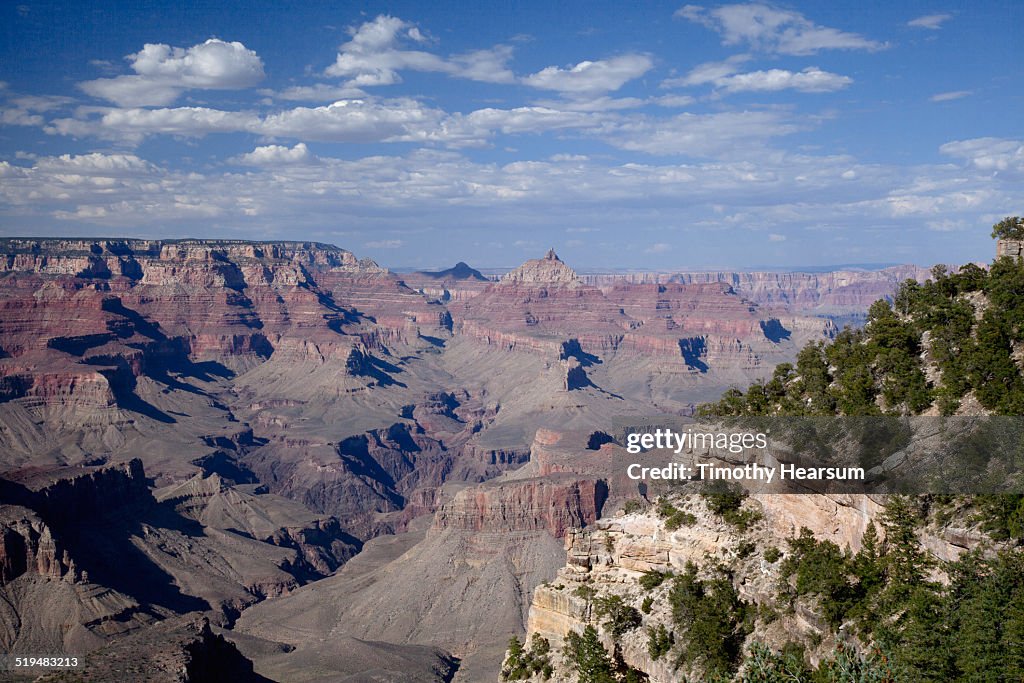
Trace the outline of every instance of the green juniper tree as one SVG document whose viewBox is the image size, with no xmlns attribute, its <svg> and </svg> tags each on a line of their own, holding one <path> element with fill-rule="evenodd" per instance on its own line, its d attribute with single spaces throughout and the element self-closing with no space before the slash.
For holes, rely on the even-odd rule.
<svg viewBox="0 0 1024 683">
<path fill-rule="evenodd" d="M 992 238 L 996 239 L 1019 240 L 1024 240 L 1024 218 L 1015 216 L 1013 217 L 1008 217 L 997 223 L 993 227 L 992 234 Z"/>
<path fill-rule="evenodd" d="M 570 662 L 577 673 L 579 683 L 614 683 L 612 661 L 600 640 L 596 629 L 588 624 L 580 635 L 572 631 L 567 635 L 564 650 L 565 657 Z"/>
</svg>

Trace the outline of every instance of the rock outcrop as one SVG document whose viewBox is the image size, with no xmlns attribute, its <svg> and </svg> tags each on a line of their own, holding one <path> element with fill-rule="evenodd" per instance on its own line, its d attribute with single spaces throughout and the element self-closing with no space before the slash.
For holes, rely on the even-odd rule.
<svg viewBox="0 0 1024 683">
<path fill-rule="evenodd" d="M 563 388 L 567 391 L 571 391 L 581 389 L 591 385 L 586 372 L 579 360 L 574 357 L 559 361 L 564 373 L 563 382 Z"/>
<path fill-rule="evenodd" d="M 72 671 L 83 680 L 110 681 L 148 681 L 154 683 L 204 683 L 229 680 L 241 683 L 273 683 L 269 679 L 255 673 L 252 662 L 243 656 L 234 645 L 212 631 L 209 620 L 201 617 L 169 620 L 155 625 L 106 647 L 88 656 L 78 657 L 82 665 Z M 40 681 L 66 681 L 66 673 L 41 676 Z"/>
<path fill-rule="evenodd" d="M 791 551 L 785 542 L 807 529 L 814 537 L 857 552 L 869 522 L 881 531 L 883 506 L 878 498 L 864 495 L 754 494 L 742 506 L 761 515 L 761 520 L 744 529 L 730 524 L 710 510 L 696 495 L 671 500 L 691 517 L 688 523 L 672 528 L 650 508 L 645 512 L 608 515 L 582 530 L 570 530 L 565 537 L 566 561 L 554 579 L 534 589 L 525 638 L 537 635 L 550 641 L 558 681 L 572 669 L 558 654 L 569 632 L 581 633 L 587 625 L 599 628 L 602 620 L 596 613 L 595 603 L 616 595 L 643 616 L 643 626 L 620 636 L 617 646 L 603 629 L 601 638 L 608 651 L 618 648 L 625 662 L 647 674 L 652 683 L 669 683 L 688 673 L 675 667 L 672 657 L 651 657 L 646 628 L 660 625 L 675 629 L 668 593 L 670 578 L 660 588 L 644 589 L 638 581 L 650 572 L 679 575 L 696 566 L 699 576 L 724 576 L 715 567 L 723 567 L 739 598 L 769 613 L 776 609 L 784 557 Z M 798 602 L 793 610 L 765 619 L 755 618 L 746 645 L 759 641 L 777 649 L 791 641 L 803 644 L 813 664 L 828 656 L 837 642 L 817 607 Z M 984 546 L 983 539 L 959 529 L 928 528 L 921 532 L 922 546 L 940 560 L 950 560 L 968 547 Z"/>
<path fill-rule="evenodd" d="M 600 515 L 608 494 L 606 483 L 599 479 L 584 479 L 564 475 L 484 484 L 458 492 L 451 501 L 441 506 L 434 518 L 434 528 L 493 532 L 546 531 L 556 538 L 562 538 L 570 528 L 579 528 L 595 522 Z"/>
<path fill-rule="evenodd" d="M 73 563 L 67 555 L 58 545 L 50 529 L 35 512 L 22 506 L 5 505 L 0 508 L 0 586 L 9 583 L 18 577 L 29 573 L 48 578 L 59 579 L 69 575 L 74 580 Z"/>
<path fill-rule="evenodd" d="M 480 293 L 492 281 L 481 273 L 464 262 L 459 262 L 454 267 L 439 271 L 420 271 L 403 275 L 402 280 L 410 287 L 432 299 L 444 303 L 464 301 Z"/>
<path fill-rule="evenodd" d="M 670 604 L 663 591 L 643 592 L 637 582 L 647 572 L 684 572 L 688 564 L 713 572 L 716 565 L 727 566 L 740 599 L 770 606 L 779 580 L 779 562 L 767 562 L 762 554 L 766 548 L 785 549 L 782 540 L 790 534 L 779 535 L 771 521 L 742 533 L 706 509 L 695 496 L 682 504 L 695 522 L 670 531 L 653 513 L 619 515 L 601 520 L 586 530 L 570 532 L 566 538 L 566 563 L 555 579 L 535 589 L 528 619 L 527 638 L 535 634 L 547 638 L 556 654 L 569 634 L 599 623 L 593 607 L 596 598 L 618 596 L 639 610 L 644 596 L 653 599 L 644 612 L 646 625 L 661 623 L 672 628 Z M 765 623 L 757 622 L 754 638 L 780 646 L 787 641 L 815 643 L 823 654 L 835 645 L 833 641 L 823 642 L 814 616 L 800 613 Z M 638 629 L 622 636 L 619 643 L 624 661 L 648 674 L 652 683 L 667 683 L 678 680 L 683 672 L 675 668 L 670 658 L 653 659 L 648 651 L 646 630 Z M 758 495 L 745 504 L 773 520 L 775 507 L 788 505 L 791 499 L 813 499 L 821 496 L 785 495 Z M 807 517 L 809 528 L 828 536 L 835 530 L 830 520 L 818 527 L 819 518 Z M 604 633 L 605 646 L 612 650 L 612 640 Z"/>
<path fill-rule="evenodd" d="M 997 258 L 1007 257 L 1016 259 L 1024 256 L 1024 241 L 1020 240 L 999 239 L 997 243 Z"/>
<path fill-rule="evenodd" d="M 295 501 L 261 491 L 261 486 L 233 486 L 216 474 L 204 475 L 200 474 L 187 481 L 158 491 L 157 498 L 163 503 L 173 506 L 176 512 L 201 524 L 206 528 L 238 533 L 268 544 L 297 551 L 296 556 L 287 569 L 301 581 L 314 580 L 329 575 L 359 551 L 361 543 L 342 529 L 340 522 L 334 517 L 317 515 Z"/>
<path fill-rule="evenodd" d="M 574 270 L 561 261 L 552 248 L 542 259 L 531 259 L 502 277 L 500 282 L 506 286 L 520 283 L 553 284 L 576 286 L 581 286 L 582 282 Z"/>
</svg>

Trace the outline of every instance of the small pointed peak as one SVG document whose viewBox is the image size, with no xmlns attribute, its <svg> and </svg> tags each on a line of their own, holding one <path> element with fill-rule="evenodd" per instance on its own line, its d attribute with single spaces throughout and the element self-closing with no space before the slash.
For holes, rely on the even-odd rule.
<svg viewBox="0 0 1024 683">
<path fill-rule="evenodd" d="M 500 281 L 504 283 L 523 283 L 570 284 L 576 286 L 581 284 L 579 278 L 575 272 L 559 258 L 553 248 L 542 258 L 528 260 L 518 268 L 505 274 Z"/>
</svg>

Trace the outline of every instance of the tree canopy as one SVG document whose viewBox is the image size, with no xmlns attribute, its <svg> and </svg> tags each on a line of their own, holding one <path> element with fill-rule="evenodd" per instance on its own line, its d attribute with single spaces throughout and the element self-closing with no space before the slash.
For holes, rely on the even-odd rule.
<svg viewBox="0 0 1024 683">
<path fill-rule="evenodd" d="M 1024 218 L 1016 216 L 1012 217 L 1008 217 L 997 223 L 993 226 L 992 237 L 996 239 L 1019 240 L 1024 240 Z"/>
</svg>

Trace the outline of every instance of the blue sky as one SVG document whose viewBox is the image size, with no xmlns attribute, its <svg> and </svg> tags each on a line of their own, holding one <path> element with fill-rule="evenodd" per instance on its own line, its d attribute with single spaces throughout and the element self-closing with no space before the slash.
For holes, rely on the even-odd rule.
<svg viewBox="0 0 1024 683">
<path fill-rule="evenodd" d="M 3 3 L 0 7 L 0 235 L 102 235 L 312 239 L 334 243 L 391 267 L 436 267 L 463 260 L 482 267 L 512 266 L 554 245 L 564 259 L 579 267 L 667 269 L 988 260 L 994 251 L 988 228 L 1005 215 L 1024 213 L 1024 2 L 715 4 L 591 2 L 193 3 Z"/>
</svg>

